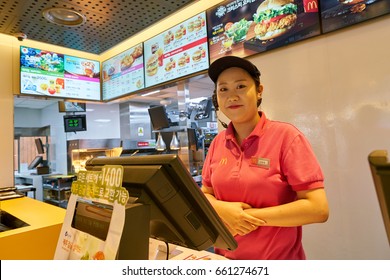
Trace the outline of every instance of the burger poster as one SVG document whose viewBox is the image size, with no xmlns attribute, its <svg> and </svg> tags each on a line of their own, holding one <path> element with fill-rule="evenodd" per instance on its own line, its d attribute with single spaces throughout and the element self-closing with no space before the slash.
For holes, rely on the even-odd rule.
<svg viewBox="0 0 390 280">
<path fill-rule="evenodd" d="M 321 7 L 321 11 L 322 31 L 325 33 L 348 26 L 373 18 L 386 14 L 390 12 L 390 0 L 320 0 Z"/>
<path fill-rule="evenodd" d="M 203 12 L 162 33 L 145 42 L 144 43 L 145 67 L 145 86 L 147 87 L 162 83 L 207 69 L 209 65 L 209 59 L 207 41 L 206 14 Z"/>
<path fill-rule="evenodd" d="M 320 34 L 320 26 L 317 0 L 233 0 L 221 2 L 223 3 L 207 10 L 208 34 L 210 57 L 211 62 L 222 56 L 229 55 L 233 55 L 241 57 L 245 57 L 272 49 L 298 41 Z"/>
<path fill-rule="evenodd" d="M 97 61 L 76 57 L 28 47 L 20 46 L 20 72 L 21 94 L 44 95 L 65 98 L 96 100 L 100 100 L 100 63 Z"/>
<path fill-rule="evenodd" d="M 102 85 L 103 95 L 103 100 L 109 100 L 138 90 L 144 88 L 144 72 L 143 49 L 142 43 L 141 43 L 107 60 L 102 63 L 102 77 L 103 81 Z"/>
</svg>

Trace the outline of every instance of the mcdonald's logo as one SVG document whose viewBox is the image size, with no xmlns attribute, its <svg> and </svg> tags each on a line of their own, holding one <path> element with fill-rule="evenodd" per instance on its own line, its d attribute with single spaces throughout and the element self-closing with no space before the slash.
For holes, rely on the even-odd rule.
<svg viewBox="0 0 390 280">
<path fill-rule="evenodd" d="M 305 12 L 318 12 L 318 1 L 316 0 L 304 0 L 304 8 Z"/>
<path fill-rule="evenodd" d="M 219 163 L 219 165 L 226 165 L 228 160 L 227 160 L 226 156 L 225 158 L 222 158 Z"/>
</svg>

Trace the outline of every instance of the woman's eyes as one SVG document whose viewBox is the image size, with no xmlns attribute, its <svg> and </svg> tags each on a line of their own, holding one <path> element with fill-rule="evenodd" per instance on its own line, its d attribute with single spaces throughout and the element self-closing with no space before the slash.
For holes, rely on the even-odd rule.
<svg viewBox="0 0 390 280">
<path fill-rule="evenodd" d="M 236 86 L 236 89 L 243 89 L 247 87 L 247 86 L 243 84 L 240 84 Z M 224 92 L 229 90 L 230 89 L 226 87 L 222 87 L 218 90 L 221 92 Z"/>
</svg>

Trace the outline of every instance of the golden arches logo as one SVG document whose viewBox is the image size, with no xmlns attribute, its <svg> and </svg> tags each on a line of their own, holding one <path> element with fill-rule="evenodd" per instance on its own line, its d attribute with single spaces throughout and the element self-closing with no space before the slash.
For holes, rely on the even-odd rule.
<svg viewBox="0 0 390 280">
<path fill-rule="evenodd" d="M 310 1 L 308 1 L 306 0 L 304 4 L 305 8 L 305 12 L 313 12 L 318 11 L 318 4 L 316 0 Z"/>
<path fill-rule="evenodd" d="M 227 159 L 226 157 L 225 157 L 221 159 L 219 163 L 219 165 L 226 165 L 228 160 Z"/>
<path fill-rule="evenodd" d="M 310 1 L 312 2 L 308 2 L 307 5 L 308 10 L 317 9 L 318 9 L 318 6 L 317 1 Z"/>
</svg>

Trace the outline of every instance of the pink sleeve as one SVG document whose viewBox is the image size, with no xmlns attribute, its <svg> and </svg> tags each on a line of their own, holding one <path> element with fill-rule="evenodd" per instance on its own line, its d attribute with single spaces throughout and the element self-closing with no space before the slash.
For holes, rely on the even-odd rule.
<svg viewBox="0 0 390 280">
<path fill-rule="evenodd" d="M 322 170 L 316 157 L 309 142 L 302 134 L 298 134 L 294 139 L 286 150 L 287 152 L 283 155 L 282 162 L 283 173 L 286 177 L 289 184 L 296 191 L 314 189 L 323 187 L 324 178 Z"/>
</svg>

